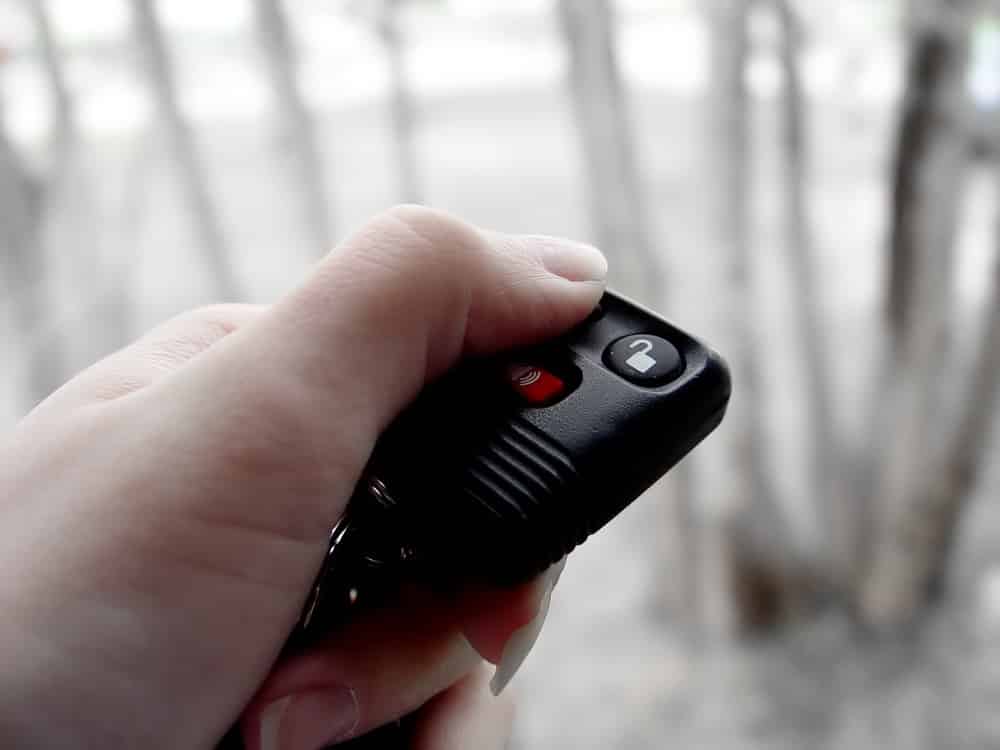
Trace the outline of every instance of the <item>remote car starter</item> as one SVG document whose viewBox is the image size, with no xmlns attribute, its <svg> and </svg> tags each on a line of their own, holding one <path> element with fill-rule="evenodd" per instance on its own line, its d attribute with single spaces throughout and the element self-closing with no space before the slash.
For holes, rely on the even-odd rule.
<svg viewBox="0 0 1000 750">
<path fill-rule="evenodd" d="M 345 515 L 331 536 L 330 551 L 289 649 L 304 648 L 393 581 L 413 578 L 444 586 L 466 583 L 504 585 L 525 582 L 558 561 L 611 520 L 686 455 L 722 421 L 732 389 L 728 371 L 720 356 L 660 317 L 609 291 L 589 318 L 566 335 L 538 347 L 463 364 L 431 386 L 382 436 Z"/>
</svg>

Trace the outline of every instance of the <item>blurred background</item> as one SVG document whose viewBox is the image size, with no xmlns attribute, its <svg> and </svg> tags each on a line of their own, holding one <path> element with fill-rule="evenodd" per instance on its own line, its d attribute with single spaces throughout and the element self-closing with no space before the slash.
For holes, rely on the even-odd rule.
<svg viewBox="0 0 1000 750">
<path fill-rule="evenodd" d="M 385 0 L 0 0 L 0 425 L 8 427 L 68 376 L 177 311 L 220 300 L 270 301 L 294 284 L 320 255 L 368 216 L 399 201 L 425 202 L 494 228 L 588 238 L 607 251 L 615 285 L 710 341 L 731 360 L 737 384 L 732 410 L 723 428 L 647 496 L 575 555 L 557 591 L 546 632 L 515 685 L 522 699 L 515 748 L 976 748 L 1000 745 L 1000 490 L 994 430 L 1000 384 L 1000 292 L 997 183 L 1000 176 L 1000 8 L 985 0 Z"/>
</svg>

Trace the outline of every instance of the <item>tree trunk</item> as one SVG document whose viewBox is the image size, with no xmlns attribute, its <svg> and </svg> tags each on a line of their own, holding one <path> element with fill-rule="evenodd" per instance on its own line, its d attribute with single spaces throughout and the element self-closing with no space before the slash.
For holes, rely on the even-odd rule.
<svg viewBox="0 0 1000 750">
<path fill-rule="evenodd" d="M 661 610 L 673 624 L 680 627 L 682 631 L 694 634 L 699 630 L 699 582 L 702 577 L 700 566 L 702 554 L 700 547 L 702 528 L 697 507 L 692 462 L 686 459 L 673 468 L 667 478 L 655 490 L 654 503 L 662 509 L 657 522 L 662 539 L 656 550 L 657 609 Z"/>
<path fill-rule="evenodd" d="M 297 53 L 284 0 L 255 0 L 257 24 L 276 101 L 285 123 L 285 141 L 291 150 L 297 176 L 314 245 L 321 253 L 332 249 L 336 236 L 330 209 L 324 167 L 325 160 L 313 119 L 305 100 L 297 75 Z"/>
<path fill-rule="evenodd" d="M 968 107 L 964 86 L 969 47 L 970 0 L 934 0 L 926 5 L 910 5 L 910 22 L 914 25 L 906 76 L 906 86 L 896 151 L 893 183 L 887 311 L 893 358 L 904 347 L 911 316 L 920 306 L 914 298 L 921 273 L 920 264 L 938 262 L 937 271 L 950 266 L 948 252 L 933 253 L 933 248 L 950 249 L 954 242 L 961 191 L 960 186 L 968 137 Z"/>
<path fill-rule="evenodd" d="M 868 563 L 861 581 L 859 611 L 863 620 L 874 627 L 894 627 L 907 623 L 927 601 L 925 583 L 934 561 L 943 560 L 939 542 L 947 535 L 941 515 L 930 512 L 923 498 L 928 485 L 936 482 L 933 445 L 941 440 L 936 423 L 940 362 L 947 337 L 954 261 L 954 240 L 968 143 L 965 80 L 972 2 L 936 3 L 916 20 L 897 155 L 889 290 L 890 342 L 881 424 L 876 429 L 883 447 L 875 480 L 875 498 L 870 505 L 877 513 Z"/>
<path fill-rule="evenodd" d="M 805 365 L 807 422 L 809 428 L 808 465 L 807 470 L 814 517 L 807 544 L 815 550 L 819 563 L 839 586 L 848 587 L 856 554 L 855 507 L 849 505 L 852 498 L 840 478 L 842 467 L 840 447 L 834 424 L 834 392 L 825 350 L 826 328 L 822 313 L 823 299 L 815 265 L 814 243 L 810 229 L 807 126 L 807 103 L 801 76 L 802 31 L 801 22 L 790 0 L 773 0 L 781 34 L 780 59 L 785 85 L 782 101 L 782 143 L 784 155 L 787 262 L 792 276 L 793 318 L 797 321 Z"/>
<path fill-rule="evenodd" d="M 109 271 L 109 260 L 104 257 L 99 224 L 100 209 L 84 161 L 84 143 L 77 127 L 74 103 L 66 75 L 64 57 L 54 32 L 48 0 L 31 0 L 29 4 L 38 37 L 41 60 L 53 106 L 54 124 L 50 147 L 51 157 L 44 192 L 44 212 L 58 221 L 58 225 L 71 235 L 74 252 L 60 258 L 70 261 L 74 282 L 74 291 L 80 295 L 79 308 L 86 313 L 79 322 L 102 335 L 87 337 L 83 359 L 88 362 L 127 343 L 129 307 L 126 303 L 126 291 L 112 286 L 117 279 Z M 62 237 L 48 238 L 59 248 Z"/>
<path fill-rule="evenodd" d="M 49 93 L 52 98 L 56 133 L 57 138 L 67 138 L 74 128 L 74 108 L 61 57 L 51 21 L 47 0 L 31 0 L 29 6 L 38 36 L 39 48 Z"/>
<path fill-rule="evenodd" d="M 169 56 L 166 37 L 156 7 L 156 0 L 130 0 L 133 16 L 134 30 L 145 57 L 147 72 L 155 97 L 159 112 L 185 196 L 188 201 L 208 267 L 219 294 L 228 301 L 239 301 L 242 297 L 232 262 L 232 257 L 219 217 L 213 204 L 210 187 L 196 145 L 194 135 L 185 118 L 180 105 L 174 73 Z"/>
<path fill-rule="evenodd" d="M 962 512 L 971 493 L 987 468 L 989 454 L 987 450 L 1000 405 L 1000 248 L 996 254 L 992 296 L 971 382 L 969 386 L 957 427 L 944 454 L 942 467 L 935 473 L 938 481 L 926 483 L 926 496 L 917 499 L 917 512 L 936 520 L 927 526 L 931 536 L 922 545 L 929 553 L 916 571 L 920 591 L 931 597 L 943 588 L 944 575 L 950 560 Z M 1000 239 L 1000 225 L 996 235 Z"/>
<path fill-rule="evenodd" d="M 713 0 L 708 9 L 711 28 L 713 105 L 710 109 L 712 180 L 718 187 L 713 216 L 718 245 L 724 257 L 723 301 L 728 329 L 725 339 L 738 386 L 720 438 L 725 441 L 727 482 L 719 491 L 726 494 L 722 510 L 709 529 L 716 538 L 705 541 L 711 558 L 704 569 L 716 572 L 723 595 L 715 597 L 716 619 L 726 631 L 768 630 L 790 615 L 796 605 L 793 559 L 787 522 L 775 501 L 775 492 L 765 465 L 764 447 L 766 440 L 760 387 L 761 377 L 758 358 L 757 309 L 751 273 L 752 247 L 750 225 L 750 154 L 749 129 L 752 118 L 745 73 L 749 53 L 748 16 L 750 3 L 746 0 Z"/>
<path fill-rule="evenodd" d="M 739 446 L 736 451 L 737 474 L 749 482 L 749 497 L 760 497 L 768 494 L 761 453 L 760 428 L 762 424 L 759 369 L 756 359 L 756 307 L 752 285 L 752 243 L 750 235 L 750 145 L 749 130 L 752 118 L 745 73 L 749 53 L 747 0 L 714 0 L 711 4 L 712 39 L 713 105 L 710 113 L 713 135 L 711 149 L 715 156 L 712 174 L 718 187 L 715 221 L 720 247 L 724 254 L 727 316 L 731 329 L 730 354 L 740 385 L 740 406 L 736 420 L 730 419 L 730 432 L 734 434 Z"/>
<path fill-rule="evenodd" d="M 391 106 L 392 132 L 399 177 L 399 188 L 401 199 L 406 202 L 419 203 L 423 201 L 416 137 L 416 127 L 417 119 L 415 102 L 410 87 L 407 73 L 405 40 L 400 26 L 399 15 L 403 0 L 383 0 L 376 23 L 389 65 L 391 93 Z"/>
<path fill-rule="evenodd" d="M 987 449 L 1000 402 L 1000 251 L 996 256 L 992 295 L 980 345 L 977 351 L 972 380 L 968 387 L 956 428 L 941 439 L 941 448 L 932 451 L 921 481 L 917 483 L 898 522 L 894 540 L 901 548 L 902 559 L 888 558 L 883 564 L 888 569 L 883 575 L 891 575 L 895 607 L 885 619 L 891 625 L 912 620 L 924 603 L 932 600 L 942 589 L 963 509 L 987 465 Z"/>
<path fill-rule="evenodd" d="M 65 371 L 61 347 L 46 328 L 49 310 L 46 260 L 41 241 L 41 191 L 36 181 L 27 171 L 4 129 L 3 112 L 0 107 L 0 262 L 5 262 L 6 299 L 11 301 L 13 322 L 19 336 L 22 359 L 26 364 L 23 381 L 24 398 L 29 406 L 35 405 L 61 384 Z"/>
<path fill-rule="evenodd" d="M 617 281 L 649 300 L 660 300 L 663 272 L 653 247 L 645 214 L 643 180 L 637 161 L 634 132 L 617 56 L 615 19 L 608 0 L 559 0 L 559 15 L 569 55 L 570 84 L 587 177 L 591 217 L 597 242 L 612 260 L 613 269 L 621 269 Z"/>
</svg>

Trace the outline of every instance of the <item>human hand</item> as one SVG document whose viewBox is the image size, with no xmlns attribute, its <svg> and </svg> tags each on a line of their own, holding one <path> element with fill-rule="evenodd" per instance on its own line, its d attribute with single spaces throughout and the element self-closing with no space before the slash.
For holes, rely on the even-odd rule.
<svg viewBox="0 0 1000 750">
<path fill-rule="evenodd" d="M 329 531 L 339 518 L 380 432 L 432 380 L 465 356 L 483 354 L 555 336 L 584 318 L 600 298 L 606 266 L 597 250 L 559 240 L 485 233 L 427 208 L 403 207 L 376 218 L 320 263 L 303 286 L 272 307 L 218 306 L 180 316 L 77 376 L 27 416 L 0 449 L 0 746 L 24 748 L 210 748 L 240 715 L 250 749 L 310 750 L 361 733 L 427 705 L 416 742 L 425 750 L 501 746 L 510 709 L 482 698 L 482 658 L 495 662 L 513 633 L 534 620 L 546 594 L 539 584 L 448 599 L 427 594 L 357 619 L 315 651 L 275 664 L 283 643 L 296 621 L 325 552 Z"/>
</svg>

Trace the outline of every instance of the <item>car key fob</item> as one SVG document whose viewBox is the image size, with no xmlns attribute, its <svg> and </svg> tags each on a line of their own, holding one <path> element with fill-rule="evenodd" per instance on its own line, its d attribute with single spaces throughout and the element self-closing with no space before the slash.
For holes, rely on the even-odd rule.
<svg viewBox="0 0 1000 750">
<path fill-rule="evenodd" d="M 391 547 L 415 560 L 435 580 L 463 579 L 498 584 L 526 581 L 563 557 L 613 518 L 688 453 L 721 422 L 731 392 L 728 371 L 719 356 L 671 324 L 615 294 L 607 293 L 593 315 L 570 333 L 543 346 L 487 360 L 466 363 L 430 387 L 385 433 L 373 454 L 364 483 L 369 504 L 396 520 L 388 525 L 406 531 Z"/>
<path fill-rule="evenodd" d="M 732 388 L 728 371 L 720 356 L 669 322 L 610 291 L 590 317 L 567 334 L 540 346 L 463 364 L 427 388 L 380 438 L 361 482 L 331 540 L 330 552 L 289 649 L 301 649 L 340 624 L 357 605 L 380 597 L 373 592 L 391 590 L 391 582 L 413 577 L 441 587 L 469 583 L 504 585 L 524 582 L 553 565 L 612 519 L 686 455 L 722 421 Z"/>
</svg>

